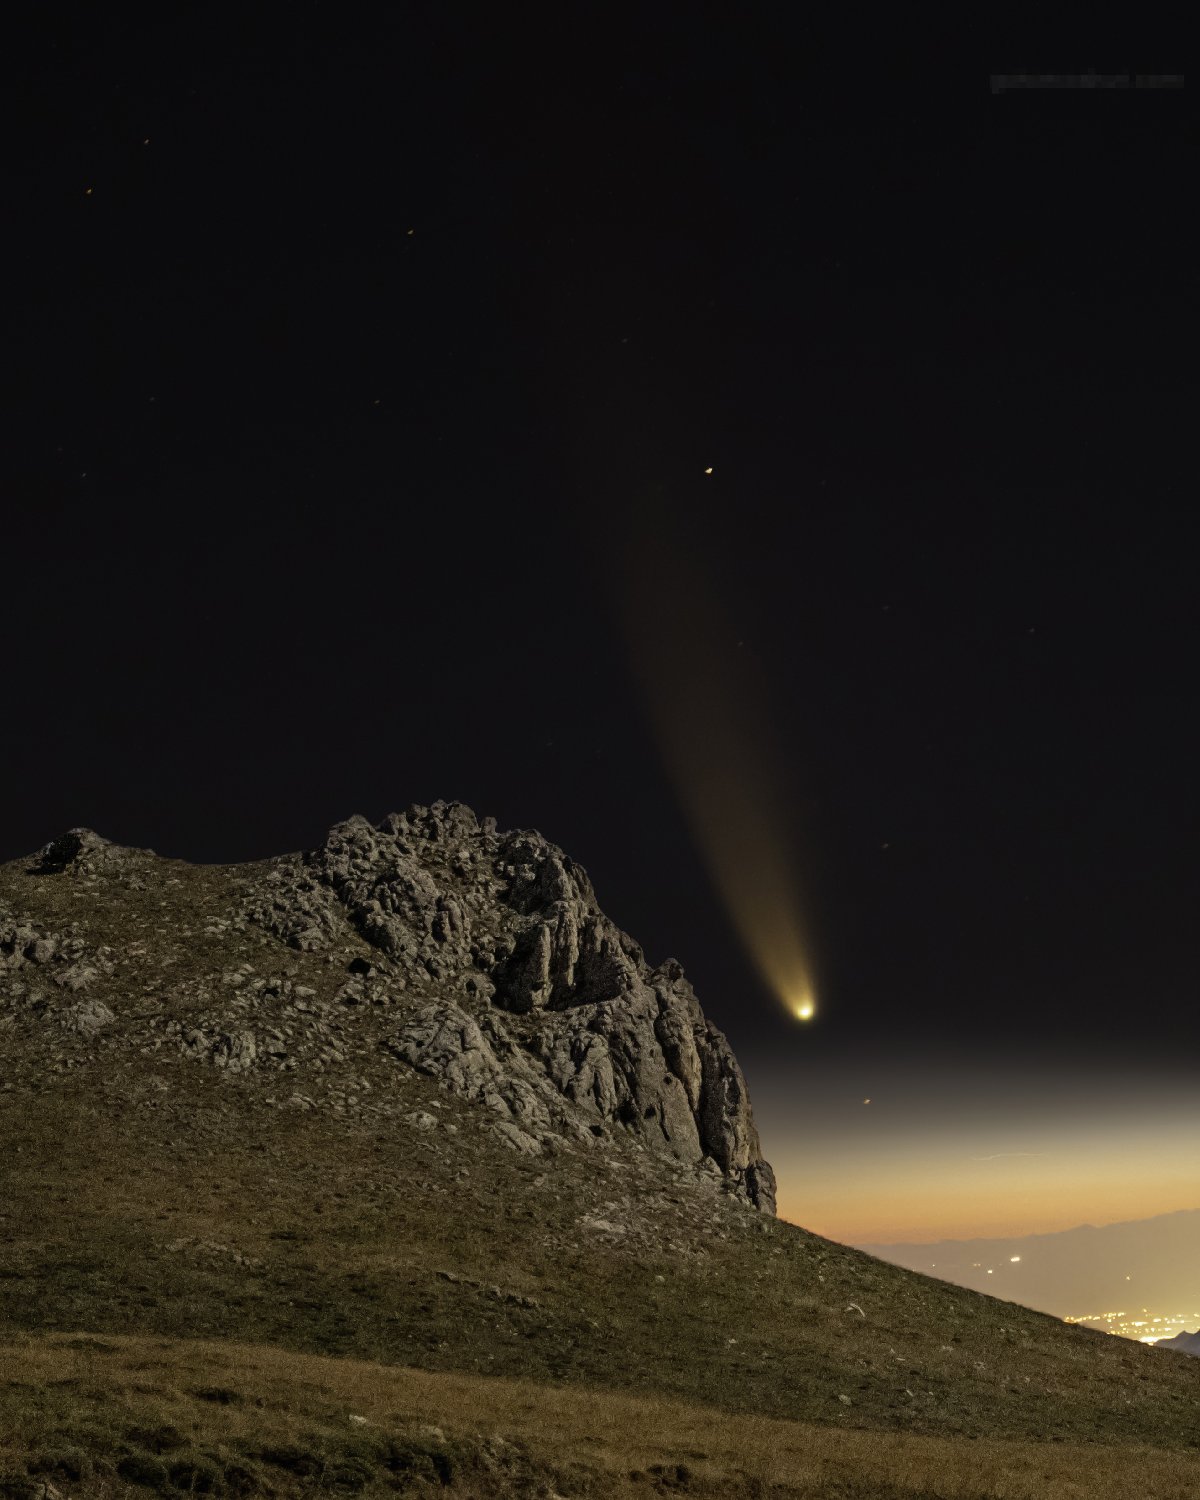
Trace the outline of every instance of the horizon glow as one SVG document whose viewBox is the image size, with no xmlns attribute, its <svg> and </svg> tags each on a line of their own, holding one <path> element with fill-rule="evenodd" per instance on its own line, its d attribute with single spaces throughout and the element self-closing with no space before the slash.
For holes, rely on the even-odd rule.
<svg viewBox="0 0 1200 1500">
<path fill-rule="evenodd" d="M 765 1153 L 777 1172 L 779 1216 L 838 1242 L 852 1244 L 931 1243 L 941 1239 L 1014 1238 L 1095 1224 L 1145 1218 L 1200 1206 L 1200 1123 L 1196 1109 L 1168 1101 L 1155 1108 L 1139 1096 L 1118 1108 L 1078 1098 L 1078 1109 L 1031 1109 L 1024 1113 L 949 1107 L 917 1116 L 890 1098 L 886 1087 L 876 1088 L 870 1110 L 850 1102 L 814 1153 L 812 1120 L 790 1127 L 772 1100 L 756 1111 Z"/>
</svg>

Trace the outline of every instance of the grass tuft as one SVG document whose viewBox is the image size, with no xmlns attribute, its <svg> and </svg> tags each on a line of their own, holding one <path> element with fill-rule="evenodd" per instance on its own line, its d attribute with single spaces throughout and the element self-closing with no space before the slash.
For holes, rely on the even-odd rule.
<svg viewBox="0 0 1200 1500">
<path fill-rule="evenodd" d="M 172 1460 L 168 1469 L 171 1485 L 174 1489 L 190 1494 L 219 1495 L 224 1492 L 224 1470 L 222 1464 L 209 1455 L 201 1452 L 189 1452 Z"/>
<path fill-rule="evenodd" d="M 154 1490 L 162 1490 L 167 1488 L 169 1480 L 167 1465 L 156 1455 L 143 1451 L 137 1451 L 126 1454 L 117 1462 L 116 1471 L 119 1476 L 130 1483 Z"/>
<path fill-rule="evenodd" d="M 93 1469 L 92 1458 L 81 1448 L 73 1444 L 39 1449 L 31 1455 L 27 1467 L 29 1473 L 72 1482 L 78 1482 L 88 1477 Z"/>
</svg>

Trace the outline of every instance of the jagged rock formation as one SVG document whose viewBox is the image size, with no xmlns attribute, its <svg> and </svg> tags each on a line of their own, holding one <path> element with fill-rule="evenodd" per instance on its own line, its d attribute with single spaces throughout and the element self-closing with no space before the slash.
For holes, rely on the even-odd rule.
<svg viewBox="0 0 1200 1500">
<path fill-rule="evenodd" d="M 114 943 L 90 945 L 72 928 L 50 933 L 0 907 L 0 1024 L 53 1019 L 59 1029 L 102 1047 L 132 1036 L 143 1055 L 166 1048 L 234 1075 L 347 1071 L 338 1108 L 377 1086 L 355 1062 L 370 1051 L 436 1079 L 450 1093 L 479 1109 L 503 1144 L 528 1155 L 603 1148 L 605 1142 L 626 1141 L 680 1168 L 698 1170 L 769 1214 L 774 1212 L 774 1177 L 761 1154 L 743 1075 L 724 1036 L 704 1016 L 679 963 L 649 964 L 639 946 L 602 914 L 585 871 L 534 831 L 502 832 L 458 803 L 437 803 L 390 816 L 377 826 L 358 816 L 334 827 L 319 849 L 215 872 L 189 896 L 191 924 L 174 933 L 142 923 L 123 951 Z M 138 894 L 185 881 L 189 867 L 110 844 L 89 830 L 74 829 L 49 844 L 24 866 L 27 877 L 75 881 L 141 912 Z M 245 956 L 263 942 L 292 953 L 291 973 L 264 975 Z M 158 971 L 150 961 L 169 936 L 184 947 Z M 143 1003 L 129 1004 L 129 979 L 141 971 Z M 222 955 L 221 966 L 194 972 L 205 954 Z"/>
</svg>

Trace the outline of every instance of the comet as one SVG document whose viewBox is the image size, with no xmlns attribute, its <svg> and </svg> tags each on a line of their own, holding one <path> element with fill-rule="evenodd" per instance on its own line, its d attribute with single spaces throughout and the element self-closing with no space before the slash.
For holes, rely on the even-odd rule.
<svg viewBox="0 0 1200 1500">
<path fill-rule="evenodd" d="M 626 535 L 622 616 L 634 669 L 661 756 L 708 872 L 749 957 L 788 1015 L 801 1024 L 811 1023 L 817 1015 L 817 992 L 806 929 L 795 832 L 789 830 L 790 789 L 795 779 L 794 759 L 784 753 L 770 717 L 768 686 L 742 629 L 736 628 L 721 594 L 711 582 L 696 543 L 696 517 L 673 515 L 661 495 L 652 495 L 636 508 Z"/>
</svg>

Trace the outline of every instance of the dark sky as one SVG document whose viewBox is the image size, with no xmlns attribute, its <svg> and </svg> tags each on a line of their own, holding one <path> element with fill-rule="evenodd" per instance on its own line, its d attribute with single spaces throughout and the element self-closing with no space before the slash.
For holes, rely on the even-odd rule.
<svg viewBox="0 0 1200 1500">
<path fill-rule="evenodd" d="M 246 859 L 312 844 L 335 819 L 446 797 L 546 833 L 590 869 L 605 907 L 657 957 L 677 953 L 749 1067 L 806 1067 L 796 1030 L 754 976 L 695 851 L 652 737 L 618 622 L 615 564 L 643 495 L 658 495 L 709 559 L 709 584 L 763 678 L 792 782 L 778 819 L 804 870 L 825 1019 L 802 1043 L 829 1066 L 868 1046 L 894 1059 L 1024 1057 L 1086 1069 L 1188 1070 L 1196 1045 L 1196 478 L 1186 428 L 1191 265 L 1183 93 L 1167 90 L 990 92 L 989 72 L 1015 70 L 1012 58 L 892 54 L 875 64 L 792 29 L 784 8 L 740 22 L 725 7 L 661 5 L 631 21 L 607 6 L 565 5 L 521 32 L 508 12 L 405 5 L 389 18 L 299 4 L 287 24 L 184 14 L 137 24 L 94 13 L 79 27 L 45 21 L 9 52 L 8 361 L 17 378 L 5 479 L 6 706 L 0 858 L 25 853 L 71 823 L 197 861 Z M 1169 73 L 1179 59 L 1120 57 L 1112 68 Z M 1055 57 L 1025 67 L 1111 66 Z"/>
</svg>

